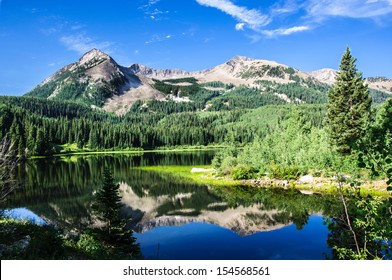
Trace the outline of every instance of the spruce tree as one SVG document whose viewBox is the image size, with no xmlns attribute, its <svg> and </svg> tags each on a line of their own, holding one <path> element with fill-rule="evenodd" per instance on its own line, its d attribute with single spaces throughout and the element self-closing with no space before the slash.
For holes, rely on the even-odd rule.
<svg viewBox="0 0 392 280">
<path fill-rule="evenodd" d="M 119 184 L 115 184 L 112 174 L 109 169 L 105 169 L 103 183 L 102 187 L 96 192 L 95 196 L 95 200 L 92 206 L 94 211 L 99 219 L 105 222 L 110 236 L 112 227 L 120 220 L 119 216 L 121 207 L 120 202 L 121 198 L 119 192 Z"/>
<path fill-rule="evenodd" d="M 121 206 L 120 202 L 121 198 L 119 191 L 119 184 L 115 183 L 114 179 L 110 170 L 105 168 L 102 187 L 96 192 L 94 202 L 92 206 L 94 211 L 98 218 L 100 220 L 104 221 L 106 225 L 106 231 L 99 229 L 92 233 L 95 239 L 102 244 L 106 251 L 107 256 L 122 259 L 134 259 L 141 258 L 140 246 L 136 243 L 136 239 L 133 235 L 133 231 L 125 228 L 127 220 L 121 219 L 120 214 Z M 89 230 L 87 234 L 92 234 Z"/>
<path fill-rule="evenodd" d="M 361 73 L 357 71 L 356 64 L 356 59 L 352 56 L 348 46 L 340 62 L 340 68 L 335 83 L 329 92 L 328 110 L 326 120 L 326 128 L 332 145 L 336 146 L 338 152 L 344 155 L 350 154 L 353 150 L 364 132 L 366 125 L 370 117 L 372 99 L 369 94 L 368 88 Z"/>
</svg>

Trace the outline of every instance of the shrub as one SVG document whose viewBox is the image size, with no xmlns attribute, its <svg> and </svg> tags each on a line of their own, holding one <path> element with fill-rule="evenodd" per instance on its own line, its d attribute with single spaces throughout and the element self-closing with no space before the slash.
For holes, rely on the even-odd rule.
<svg viewBox="0 0 392 280">
<path fill-rule="evenodd" d="M 77 243 L 77 248 L 92 259 L 102 259 L 106 256 L 105 251 L 100 241 L 95 238 L 87 231 L 85 231 L 80 237 L 79 241 Z"/>
<path fill-rule="evenodd" d="M 296 179 L 301 175 L 307 172 L 297 165 L 286 165 L 276 164 L 273 162 L 269 165 L 268 170 L 268 174 L 270 178 L 285 179 L 287 180 Z"/>
<path fill-rule="evenodd" d="M 231 156 L 227 156 L 229 157 L 224 158 L 221 165 L 220 169 L 221 173 L 223 173 L 225 175 L 231 174 L 234 165 L 235 166 L 236 166 L 238 162 L 236 157 Z"/>
<path fill-rule="evenodd" d="M 232 178 L 236 180 L 249 179 L 255 178 L 257 171 L 253 167 L 246 165 L 240 164 L 242 165 L 238 165 L 232 169 L 231 174 Z"/>
</svg>

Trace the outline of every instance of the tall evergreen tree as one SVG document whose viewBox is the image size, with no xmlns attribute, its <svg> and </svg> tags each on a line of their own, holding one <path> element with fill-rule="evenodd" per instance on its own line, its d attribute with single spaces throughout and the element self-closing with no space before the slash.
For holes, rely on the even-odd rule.
<svg viewBox="0 0 392 280">
<path fill-rule="evenodd" d="M 35 152 L 39 155 L 45 155 L 46 152 L 48 148 L 48 142 L 45 133 L 43 129 L 38 129 L 36 141 Z"/>
<path fill-rule="evenodd" d="M 120 202 L 121 198 L 119 192 L 119 184 L 115 184 L 112 174 L 109 169 L 106 169 L 104 173 L 103 186 L 95 193 L 95 200 L 93 204 L 93 209 L 99 219 L 105 222 L 110 236 L 112 228 L 120 220 L 119 216 L 121 207 Z"/>
<path fill-rule="evenodd" d="M 371 99 L 367 85 L 364 83 L 364 79 L 361 72 L 358 72 L 356 66 L 356 59 L 352 56 L 348 46 L 340 62 L 340 69 L 337 75 L 335 83 L 329 93 L 328 111 L 326 121 L 326 126 L 329 136 L 332 145 L 336 146 L 338 151 L 343 155 L 350 154 L 358 141 L 361 137 L 370 116 L 372 99 Z"/>
<path fill-rule="evenodd" d="M 120 203 L 121 197 L 119 193 L 119 184 L 116 184 L 110 170 L 105 168 L 102 188 L 99 189 L 95 195 L 95 200 L 92 206 L 98 218 L 106 223 L 106 231 L 98 230 L 98 234 L 94 236 L 106 246 L 109 245 L 109 251 L 107 252 L 112 259 L 113 257 L 128 259 L 141 258 L 140 246 L 136 243 L 136 239 L 133 235 L 133 231 L 125 228 L 127 220 L 121 219 L 120 215 L 121 205 Z"/>
</svg>

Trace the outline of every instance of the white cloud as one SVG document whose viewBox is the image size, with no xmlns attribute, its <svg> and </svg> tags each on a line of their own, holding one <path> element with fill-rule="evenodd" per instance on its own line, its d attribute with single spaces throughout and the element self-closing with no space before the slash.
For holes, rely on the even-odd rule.
<svg viewBox="0 0 392 280">
<path fill-rule="evenodd" d="M 285 0 L 283 1 L 278 1 L 274 4 L 272 6 L 270 10 L 270 16 L 273 17 L 283 15 L 291 14 L 295 13 L 301 8 L 301 4 L 297 2 L 299 1 L 297 0 Z"/>
<path fill-rule="evenodd" d="M 48 28 L 40 29 L 40 32 L 45 35 L 48 36 L 53 35 L 51 34 L 59 33 L 61 30 L 61 28 L 50 27 Z"/>
<path fill-rule="evenodd" d="M 154 34 L 150 40 L 145 41 L 145 44 L 149 44 L 156 43 L 172 39 L 175 36 L 168 34 L 169 35 L 161 34 Z"/>
<path fill-rule="evenodd" d="M 106 41 L 104 42 L 98 42 L 84 34 L 78 34 L 74 35 L 64 36 L 60 38 L 60 42 L 70 50 L 78 52 L 79 54 L 83 54 L 94 48 L 99 49 L 100 49 L 105 52 L 110 54 L 111 52 L 110 47 L 114 44 L 111 42 Z"/>
<path fill-rule="evenodd" d="M 348 0 L 344 1 L 340 0 L 308 0 L 305 5 L 305 9 L 310 17 L 314 17 L 315 19 L 322 20 L 328 17 L 333 16 L 356 18 L 374 18 L 386 15 L 392 13 L 392 0 Z"/>
<path fill-rule="evenodd" d="M 164 15 L 166 15 L 170 13 L 170 12 L 166 10 L 167 11 L 158 10 L 160 9 L 153 7 L 161 0 L 149 0 L 147 3 L 139 7 L 139 9 L 143 11 L 143 12 L 147 17 L 148 18 L 152 20 L 157 21 L 164 19 L 165 19 Z"/>
<path fill-rule="evenodd" d="M 312 29 L 308 26 L 293 26 L 295 27 L 286 28 L 282 28 L 271 30 L 263 30 L 262 33 L 270 37 L 286 35 L 292 35 L 290 34 L 306 31 Z"/>
<path fill-rule="evenodd" d="M 213 7 L 233 17 L 237 22 L 235 26 L 235 30 L 242 31 L 248 28 L 254 31 L 254 34 L 245 34 L 255 42 L 265 36 L 269 37 L 284 36 L 313 29 L 323 24 L 328 24 L 327 19 L 336 17 L 363 18 L 373 19 L 379 21 L 384 16 L 392 14 L 392 0 L 285 0 L 277 1 L 269 7 L 268 13 L 263 13 L 256 9 L 251 9 L 234 4 L 234 0 L 194 0 L 199 4 L 208 7 Z M 282 27 L 282 22 L 286 25 L 291 22 L 292 27 Z"/>
<path fill-rule="evenodd" d="M 72 26 L 71 25 L 71 30 L 73 30 L 73 31 L 82 29 L 84 27 L 80 24 L 76 24 Z"/>
<path fill-rule="evenodd" d="M 235 29 L 239 31 L 240 30 L 244 30 L 245 23 L 238 23 L 237 25 L 236 23 Z"/>
<path fill-rule="evenodd" d="M 271 20 L 269 16 L 263 14 L 259 11 L 255 9 L 248 9 L 245 7 L 238 6 L 228 0 L 196 0 L 199 4 L 207 7 L 211 7 L 216 8 L 235 18 L 239 23 L 243 23 L 249 26 L 252 30 L 257 30 L 261 27 L 267 25 Z"/>
<path fill-rule="evenodd" d="M 153 6 L 159 2 L 161 1 L 159 0 L 149 0 L 146 2 L 143 3 L 147 3 L 142 5 L 138 8 L 144 10 L 150 8 L 152 6 Z"/>
</svg>

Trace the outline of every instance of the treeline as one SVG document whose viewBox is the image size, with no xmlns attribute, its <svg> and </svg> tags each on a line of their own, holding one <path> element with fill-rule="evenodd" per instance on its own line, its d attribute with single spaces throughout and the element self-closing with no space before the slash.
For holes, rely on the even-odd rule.
<svg viewBox="0 0 392 280">
<path fill-rule="evenodd" d="M 90 108 L 76 103 L 61 101 L 53 101 L 41 99 L 20 97 L 2 97 L 0 101 L 0 137 L 8 135 L 12 140 L 19 154 L 28 156 L 35 155 L 48 155 L 60 152 L 67 147 L 73 145 L 73 149 L 86 150 L 132 149 L 133 148 L 152 149 L 165 146 L 221 144 L 230 139 L 235 139 L 240 145 L 250 142 L 259 134 L 268 133 L 268 127 L 274 126 L 273 122 L 278 121 L 275 117 L 271 117 L 271 112 L 282 112 L 277 114 L 278 118 L 284 118 L 289 106 L 269 106 L 255 110 L 241 109 L 226 111 L 204 112 L 189 111 L 188 103 L 149 101 L 147 107 L 143 107 L 142 102 L 136 102 L 129 113 L 123 116 L 119 116 Z M 309 105 L 300 107 L 311 114 L 311 118 L 315 123 L 320 123 L 323 106 Z M 251 122 L 255 118 L 258 122 Z"/>
<path fill-rule="evenodd" d="M 190 112 L 171 114 L 159 112 L 154 113 L 148 112 L 130 113 L 122 117 L 118 117 L 110 114 L 103 114 L 95 109 L 87 111 L 85 106 L 74 104 L 68 104 L 64 107 L 64 101 L 59 105 L 53 102 L 55 106 L 51 107 L 46 100 L 18 98 L 7 98 L 1 100 L 0 121 L 0 136 L 9 135 L 20 155 L 45 155 L 59 152 L 59 145 L 70 144 L 76 144 L 79 149 L 99 150 L 104 149 L 123 149 L 136 148 L 151 149 L 163 146 L 192 145 L 204 145 L 223 142 L 227 133 L 226 129 L 220 127 L 218 120 L 235 121 L 240 114 L 233 112 L 202 117 Z M 71 114 L 67 114 L 65 109 L 67 105 Z"/>
</svg>

